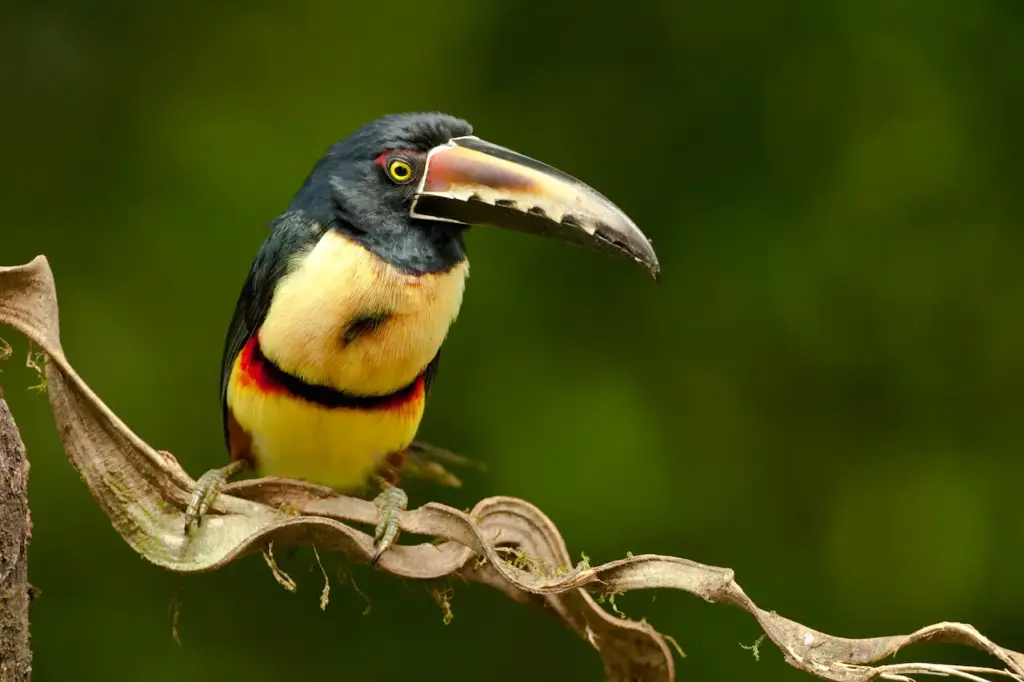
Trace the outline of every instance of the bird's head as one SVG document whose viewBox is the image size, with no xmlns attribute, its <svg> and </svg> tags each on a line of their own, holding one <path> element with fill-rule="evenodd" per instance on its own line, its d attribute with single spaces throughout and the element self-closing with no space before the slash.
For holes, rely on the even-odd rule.
<svg viewBox="0 0 1024 682">
<path fill-rule="evenodd" d="M 293 201 L 292 208 L 312 211 L 317 220 L 327 226 L 343 229 L 385 258 L 410 270 L 429 271 L 462 259 L 462 232 L 471 225 L 488 225 L 550 237 L 629 257 L 644 266 L 657 279 L 659 272 L 657 257 L 647 238 L 624 212 L 590 186 L 541 162 L 473 136 L 471 126 L 463 120 L 436 112 L 390 115 L 368 123 L 332 147 L 318 163 Z"/>
</svg>

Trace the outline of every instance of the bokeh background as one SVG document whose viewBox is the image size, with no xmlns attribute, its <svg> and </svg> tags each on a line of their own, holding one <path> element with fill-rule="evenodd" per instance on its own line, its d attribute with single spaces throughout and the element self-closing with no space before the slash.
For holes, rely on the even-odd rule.
<svg viewBox="0 0 1024 682">
<path fill-rule="evenodd" d="M 1014 0 L 728 0 L 720 3 L 437 0 L 177 2 L 6 0 L 0 21 L 1 263 L 18 264 L 44 252 L 56 272 L 66 353 L 88 382 L 145 439 L 176 454 L 193 476 L 223 462 L 217 377 L 223 338 L 242 281 L 266 229 L 328 145 L 369 119 L 388 112 L 438 109 L 467 117 L 481 136 L 547 161 L 593 184 L 627 210 L 655 243 L 664 269 L 660 288 L 627 262 L 527 236 L 478 228 L 469 235 L 472 269 L 463 312 L 450 335 L 421 436 L 488 464 L 459 490 L 410 485 L 414 505 L 432 498 L 462 507 L 491 494 L 522 495 L 559 523 L 573 552 L 600 562 L 639 552 L 668 553 L 735 568 L 740 582 L 760 604 L 829 632 L 852 636 L 896 633 L 942 619 L 969 621 L 1007 646 L 1024 649 L 1024 529 L 1020 485 L 1024 472 L 1024 166 L 1024 5 Z M 36 379 L 21 366 L 28 346 L 7 329 L 16 351 L 0 378 L 30 449 L 33 520 L 30 578 L 43 592 L 32 608 L 35 680 L 173 681 L 314 679 L 443 680 L 600 679 L 598 657 L 561 624 L 476 586 L 454 585 L 454 620 L 447 627 L 426 586 L 351 570 L 372 609 L 328 561 L 335 588 L 326 613 L 317 608 L 322 579 L 310 553 L 298 550 L 281 563 L 300 583 L 296 595 L 279 588 L 258 556 L 211 575 L 178 577 L 144 563 L 122 543 L 62 455 L 45 398 L 27 389 Z M 746 614 L 681 595 L 644 593 L 620 598 L 619 607 L 675 636 L 690 656 L 679 664 L 679 679 L 802 679 L 768 646 L 758 662 L 742 648 L 759 634 Z M 172 638 L 173 603 L 180 603 L 180 647 Z"/>
</svg>

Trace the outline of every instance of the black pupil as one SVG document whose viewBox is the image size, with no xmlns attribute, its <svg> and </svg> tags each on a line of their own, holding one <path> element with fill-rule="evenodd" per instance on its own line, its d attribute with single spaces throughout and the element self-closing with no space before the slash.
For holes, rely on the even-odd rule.
<svg viewBox="0 0 1024 682">
<path fill-rule="evenodd" d="M 393 168 L 393 173 L 396 177 L 403 178 L 407 177 L 409 171 L 408 166 L 398 161 Z"/>
</svg>

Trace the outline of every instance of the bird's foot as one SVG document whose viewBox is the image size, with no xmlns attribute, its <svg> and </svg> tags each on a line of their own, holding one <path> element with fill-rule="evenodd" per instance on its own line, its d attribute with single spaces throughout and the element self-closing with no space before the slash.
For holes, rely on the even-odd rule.
<svg viewBox="0 0 1024 682">
<path fill-rule="evenodd" d="M 247 464 L 246 460 L 235 460 L 223 467 L 207 471 L 199 478 L 193 490 L 185 515 L 186 519 L 184 529 L 186 535 L 190 534 L 194 529 L 200 525 L 202 519 L 208 510 L 211 504 L 226 482 L 246 468 Z"/>
<path fill-rule="evenodd" d="M 374 539 L 375 552 L 370 562 L 371 566 L 376 564 L 382 555 L 394 542 L 398 535 L 399 529 L 399 519 L 402 512 L 406 510 L 408 503 L 408 496 L 402 489 L 395 486 L 387 486 L 373 501 L 380 511 L 380 519 L 376 527 Z"/>
</svg>

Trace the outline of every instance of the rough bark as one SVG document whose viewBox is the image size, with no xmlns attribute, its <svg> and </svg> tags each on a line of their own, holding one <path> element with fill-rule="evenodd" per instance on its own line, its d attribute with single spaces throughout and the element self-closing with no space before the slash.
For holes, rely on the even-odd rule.
<svg viewBox="0 0 1024 682">
<path fill-rule="evenodd" d="M 32 589 L 28 582 L 27 565 L 27 550 L 31 534 L 31 523 L 28 506 L 27 487 L 29 466 L 24 446 L 12 415 L 0 390 L 0 682 L 28 682 L 31 677 L 31 654 L 29 628 L 29 606 L 32 596 Z"/>
</svg>

